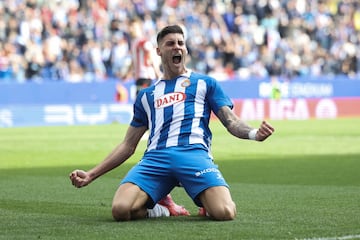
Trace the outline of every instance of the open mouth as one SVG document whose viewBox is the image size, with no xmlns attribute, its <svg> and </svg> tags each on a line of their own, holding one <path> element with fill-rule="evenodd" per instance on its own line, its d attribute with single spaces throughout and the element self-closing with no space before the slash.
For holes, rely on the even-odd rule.
<svg viewBox="0 0 360 240">
<path fill-rule="evenodd" d="M 174 55 L 172 59 L 174 64 L 179 64 L 181 62 L 182 56 L 180 55 Z"/>
</svg>

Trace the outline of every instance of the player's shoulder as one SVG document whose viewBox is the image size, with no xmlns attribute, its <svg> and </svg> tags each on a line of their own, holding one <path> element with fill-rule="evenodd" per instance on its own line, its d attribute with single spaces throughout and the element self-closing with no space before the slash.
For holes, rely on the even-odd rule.
<svg viewBox="0 0 360 240">
<path fill-rule="evenodd" d="M 152 93 L 154 91 L 155 85 L 150 85 L 152 86 L 149 86 L 140 90 L 138 94 L 139 95 L 147 94 L 148 93 Z"/>
<path fill-rule="evenodd" d="M 190 79 L 194 79 L 193 80 L 197 81 L 201 80 L 206 82 L 209 85 L 213 85 L 217 83 L 217 80 L 214 78 L 206 74 L 198 72 L 193 72 L 195 71 L 191 72 Z"/>
<path fill-rule="evenodd" d="M 211 78 L 209 75 L 202 73 L 194 71 L 191 71 L 190 76 L 191 78 L 200 79 L 206 79 Z"/>
</svg>

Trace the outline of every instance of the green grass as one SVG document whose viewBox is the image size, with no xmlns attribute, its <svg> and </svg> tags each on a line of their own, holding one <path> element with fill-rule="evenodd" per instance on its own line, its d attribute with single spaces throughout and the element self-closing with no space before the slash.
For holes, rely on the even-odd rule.
<svg viewBox="0 0 360 240">
<path fill-rule="evenodd" d="M 288 239 L 331 238 L 345 236 L 360 237 L 360 119 L 339 119 L 333 120 L 287 121 L 271 121 L 277 132 L 267 141 L 262 143 L 239 140 L 233 137 L 217 122 L 211 123 L 214 135 L 213 152 L 215 159 L 231 187 L 233 198 L 237 205 L 238 215 L 236 220 L 228 222 L 214 222 L 196 216 L 197 208 L 188 197 L 182 188 L 176 188 L 172 193 L 174 199 L 188 208 L 193 215 L 189 217 L 176 217 L 144 220 L 117 223 L 111 219 L 111 200 L 120 180 L 131 166 L 139 160 L 145 148 L 145 142 L 141 142 L 135 155 L 124 165 L 98 179 L 86 188 L 76 189 L 69 183 L 68 174 L 74 169 L 89 169 L 103 159 L 122 139 L 127 126 L 116 124 L 112 125 L 94 126 L 17 128 L 0 128 L 0 239 L 170 239 Z M 260 122 L 250 122 L 255 126 Z"/>
</svg>

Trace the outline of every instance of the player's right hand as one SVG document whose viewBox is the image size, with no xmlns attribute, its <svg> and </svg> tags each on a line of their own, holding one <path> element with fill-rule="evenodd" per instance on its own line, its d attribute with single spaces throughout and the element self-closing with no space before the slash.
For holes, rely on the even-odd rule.
<svg viewBox="0 0 360 240">
<path fill-rule="evenodd" d="M 275 130 L 268 122 L 264 120 L 261 124 L 256 135 L 256 140 L 259 141 L 263 141 L 273 134 L 273 133 Z"/>
<path fill-rule="evenodd" d="M 87 185 L 91 182 L 90 175 L 86 172 L 82 170 L 74 170 L 74 171 L 70 173 L 69 177 L 72 183 L 75 187 L 79 188 L 83 187 Z"/>
</svg>

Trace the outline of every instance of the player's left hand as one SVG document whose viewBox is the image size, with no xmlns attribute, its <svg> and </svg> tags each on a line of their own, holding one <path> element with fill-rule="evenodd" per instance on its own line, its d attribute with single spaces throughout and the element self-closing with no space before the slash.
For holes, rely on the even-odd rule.
<svg viewBox="0 0 360 240">
<path fill-rule="evenodd" d="M 269 123 L 264 120 L 261 124 L 256 134 L 256 140 L 259 141 L 263 141 L 268 138 L 268 137 L 272 135 L 272 134 L 275 130 Z"/>
</svg>

